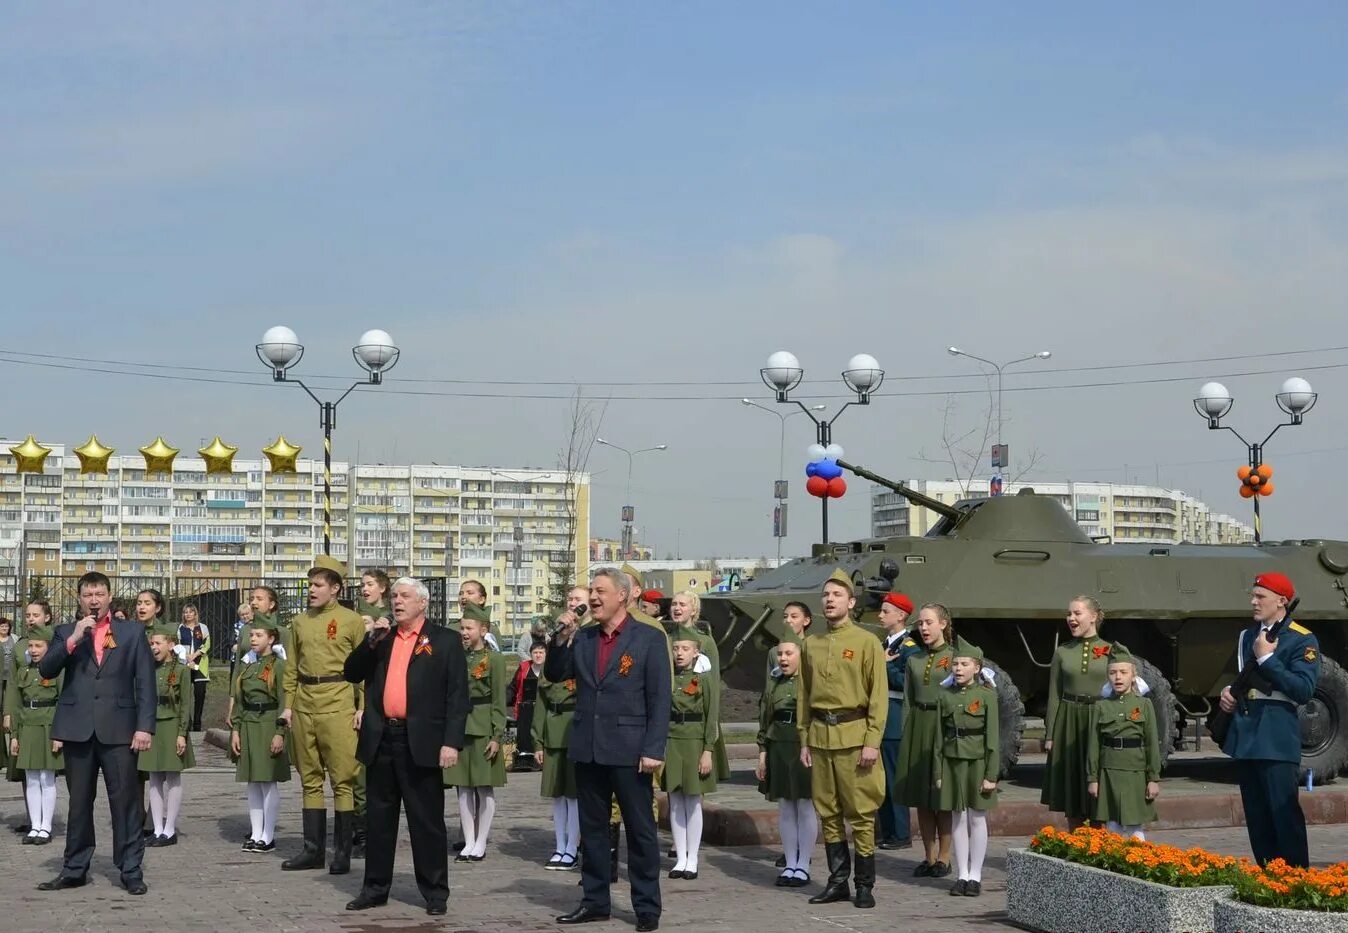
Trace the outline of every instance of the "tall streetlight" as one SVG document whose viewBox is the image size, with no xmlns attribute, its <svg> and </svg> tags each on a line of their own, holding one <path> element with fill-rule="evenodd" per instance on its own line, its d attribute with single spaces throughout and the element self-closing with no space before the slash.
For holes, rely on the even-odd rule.
<svg viewBox="0 0 1348 933">
<path fill-rule="evenodd" d="M 1000 363 L 974 355 L 951 345 L 946 351 L 953 356 L 962 356 L 988 365 L 994 368 L 997 374 L 997 422 L 996 445 L 1000 455 L 993 458 L 993 469 L 1009 468 L 1009 457 L 1002 441 L 1003 413 L 1002 401 L 1003 397 L 1003 373 L 1005 369 L 1017 364 L 1039 360 L 1047 360 L 1052 356 L 1051 351 L 1043 350 L 1028 356 Z M 990 492 L 994 495 L 999 494 L 999 490 L 993 492 L 990 484 Z"/>
<path fill-rule="evenodd" d="M 255 348 L 259 360 L 271 371 L 274 382 L 298 384 L 320 407 L 320 426 L 324 433 L 324 503 L 323 546 L 325 555 L 331 554 L 331 472 L 332 432 L 335 427 L 337 406 L 353 391 L 362 385 L 381 385 L 384 373 L 396 366 L 401 352 L 387 332 L 376 329 L 365 332 L 352 350 L 353 359 L 369 374 L 365 381 L 355 383 L 335 401 L 322 401 L 301 380 L 288 378 L 289 371 L 300 362 L 305 350 L 292 328 L 283 326 L 269 328 Z"/>
<path fill-rule="evenodd" d="M 781 565 L 781 542 L 785 534 L 786 513 L 784 508 L 787 497 L 787 482 L 784 476 L 784 458 L 785 422 L 787 418 L 800 414 L 802 411 L 790 411 L 784 414 L 776 410 L 767 408 L 747 398 L 740 399 L 742 405 L 761 410 L 778 417 L 781 423 L 781 437 L 779 447 L 779 462 L 778 477 L 774 485 L 774 497 L 777 501 L 774 534 L 777 540 L 777 566 Z M 810 411 L 823 411 L 826 406 L 821 404 L 808 407 Z"/>
<path fill-rule="evenodd" d="M 769 356 L 766 366 L 759 371 L 765 385 L 774 391 L 777 404 L 795 403 L 816 424 L 816 438 L 819 445 L 826 447 L 832 443 L 832 426 L 845 410 L 853 404 L 869 405 L 871 394 L 880 388 L 885 374 L 874 357 L 868 354 L 853 355 L 841 376 L 846 386 L 856 394 L 857 398 L 847 402 L 829 419 L 822 419 L 816 416 L 813 409 L 796 399 L 790 398 L 790 392 L 801 383 L 804 373 L 796 356 L 788 351 L 776 351 Z M 821 537 L 823 545 L 828 543 L 828 497 L 821 497 Z"/>
<path fill-rule="evenodd" d="M 631 559 L 634 515 L 634 508 L 631 504 L 631 482 L 634 457 L 640 453 L 668 450 L 668 445 L 662 444 L 636 450 L 631 450 L 600 438 L 596 438 L 596 443 L 625 453 L 628 458 L 628 467 L 624 501 L 621 514 L 622 520 L 621 545 L 624 559 Z"/>
<path fill-rule="evenodd" d="M 1242 481 L 1241 496 L 1253 499 L 1255 544 L 1260 544 L 1262 535 L 1261 527 L 1260 498 L 1273 493 L 1273 485 L 1269 480 L 1273 471 L 1263 463 L 1263 448 L 1282 426 L 1300 426 L 1306 412 L 1313 408 L 1318 398 L 1308 381 L 1297 376 L 1285 380 L 1275 400 L 1280 409 L 1289 416 L 1289 420 L 1277 424 L 1260 443 L 1250 443 L 1234 428 L 1221 424 L 1221 419 L 1227 415 L 1235 402 L 1224 385 L 1211 381 L 1202 386 L 1198 397 L 1193 400 L 1195 411 L 1207 421 L 1209 430 L 1228 430 L 1247 447 L 1248 467 L 1240 470 L 1237 475 Z"/>
</svg>

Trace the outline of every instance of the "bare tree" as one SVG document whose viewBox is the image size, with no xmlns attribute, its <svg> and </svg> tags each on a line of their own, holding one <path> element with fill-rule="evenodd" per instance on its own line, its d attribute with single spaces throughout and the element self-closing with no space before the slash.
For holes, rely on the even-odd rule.
<svg viewBox="0 0 1348 933">
<path fill-rule="evenodd" d="M 551 592 L 549 603 L 555 608 L 564 607 L 568 591 L 575 583 L 577 546 L 588 543 L 579 540 L 580 522 L 579 486 L 581 478 L 588 470 L 588 464 L 608 403 L 596 403 L 586 398 L 583 386 L 577 385 L 571 397 L 568 414 L 565 424 L 565 442 L 557 457 L 557 465 L 564 478 L 564 506 L 565 523 L 563 531 L 567 544 L 564 551 L 554 553 L 549 565 L 551 578 Z"/>
<path fill-rule="evenodd" d="M 925 462 L 949 465 L 962 497 L 968 497 L 972 482 L 984 463 L 984 459 L 990 449 L 989 443 L 996 435 L 995 402 L 990 383 L 987 408 L 973 419 L 972 425 L 966 429 L 960 422 L 957 400 L 953 395 L 947 395 L 943 413 L 941 441 L 942 455 L 929 456 L 924 449 L 919 449 L 916 459 Z M 1030 448 L 1022 467 L 1006 478 L 1007 485 L 1015 483 L 1035 468 L 1043 459 L 1039 448 Z"/>
</svg>

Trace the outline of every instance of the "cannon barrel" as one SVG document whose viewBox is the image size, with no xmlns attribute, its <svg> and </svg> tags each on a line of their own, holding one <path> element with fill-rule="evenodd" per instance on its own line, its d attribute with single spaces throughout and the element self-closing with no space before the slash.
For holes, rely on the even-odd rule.
<svg viewBox="0 0 1348 933">
<path fill-rule="evenodd" d="M 952 521 L 957 521 L 964 515 L 959 509 L 941 501 L 917 492 L 899 482 L 888 479 L 859 466 L 853 465 L 839 458 L 837 464 L 859 477 L 883 486 L 903 496 L 911 503 L 927 508 Z"/>
</svg>

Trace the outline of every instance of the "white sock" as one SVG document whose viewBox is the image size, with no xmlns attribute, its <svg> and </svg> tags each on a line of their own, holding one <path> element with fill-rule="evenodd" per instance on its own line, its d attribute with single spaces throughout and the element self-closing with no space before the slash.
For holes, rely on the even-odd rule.
<svg viewBox="0 0 1348 933">
<path fill-rule="evenodd" d="M 263 817 L 264 813 L 263 792 L 263 786 L 261 782 L 248 782 L 246 786 L 251 830 L 251 840 L 260 842 L 263 838 Z"/>
<path fill-rule="evenodd" d="M 50 834 L 52 830 L 56 796 L 56 776 L 53 770 L 42 770 L 38 774 L 41 790 L 42 823 L 38 827 L 40 831 Z"/>
<path fill-rule="evenodd" d="M 688 816 L 685 804 L 686 796 L 680 792 L 672 792 L 668 794 L 671 829 L 676 855 L 676 862 L 673 871 L 686 871 L 688 856 L 688 835 L 687 824 Z"/>
<path fill-rule="evenodd" d="M 156 837 L 165 835 L 164 829 L 165 815 L 165 802 L 163 778 L 164 772 L 156 772 L 148 774 L 147 783 L 147 793 L 149 808 L 151 814 L 153 830 Z"/>
<path fill-rule="evenodd" d="M 970 848 L 970 832 L 968 816 L 969 810 L 962 810 L 952 813 L 952 840 L 953 854 L 958 880 L 965 881 L 972 880 L 969 872 Z"/>
<path fill-rule="evenodd" d="M 476 847 L 477 830 L 476 811 L 476 792 L 474 788 L 461 787 L 456 790 L 462 831 L 465 844 L 461 854 L 466 856 L 471 855 Z"/>
<path fill-rule="evenodd" d="M 1142 824 L 1123 826 L 1123 834 L 1141 841 L 1145 841 L 1145 835 Z"/>
<path fill-rule="evenodd" d="M 30 832 L 28 836 L 36 836 L 41 830 L 42 821 L 40 772 L 28 771 L 25 775 L 25 797 L 29 815 Z"/>
<path fill-rule="evenodd" d="M 778 810 L 779 832 L 787 864 L 782 873 L 786 874 L 796 870 L 799 866 L 797 811 L 795 801 L 782 799 L 778 803 Z"/>
<path fill-rule="evenodd" d="M 988 846 L 988 836 L 987 815 L 986 811 L 967 810 L 968 823 L 969 851 L 968 855 L 969 865 L 969 880 L 981 883 L 981 873 Z"/>
<path fill-rule="evenodd" d="M 261 842 L 271 844 L 274 840 L 275 829 L 279 815 L 280 798 L 278 782 L 272 781 L 261 783 L 262 795 L 263 814 Z"/>
<path fill-rule="evenodd" d="M 808 875 L 814 850 L 817 843 L 819 823 L 812 799 L 807 798 L 796 801 L 796 813 L 798 837 L 798 850 L 796 858 L 797 871 Z"/>
<path fill-rule="evenodd" d="M 477 799 L 476 836 L 475 847 L 471 854 L 478 856 L 484 856 L 496 807 L 496 802 L 494 796 L 494 788 L 488 787 L 475 788 Z"/>
<path fill-rule="evenodd" d="M 567 850 L 566 831 L 567 807 L 565 797 L 555 797 L 552 804 L 552 816 L 554 827 L 554 854 L 565 854 Z"/>
<path fill-rule="evenodd" d="M 578 803 L 578 798 L 565 798 L 567 810 L 567 826 L 566 837 L 567 849 L 563 852 L 574 858 L 578 856 L 580 841 Z"/>
<path fill-rule="evenodd" d="M 702 795 L 689 795 L 685 797 L 687 812 L 687 834 L 688 856 L 685 871 L 695 873 L 698 869 L 698 859 L 703 826 Z"/>
<path fill-rule="evenodd" d="M 161 776 L 165 805 L 163 836 L 170 837 L 176 835 L 176 823 L 181 810 L 183 799 L 182 776 L 181 772 L 165 772 Z"/>
</svg>

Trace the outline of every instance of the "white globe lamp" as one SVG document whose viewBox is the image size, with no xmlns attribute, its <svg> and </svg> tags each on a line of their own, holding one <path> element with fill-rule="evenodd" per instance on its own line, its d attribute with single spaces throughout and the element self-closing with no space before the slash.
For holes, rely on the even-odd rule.
<svg viewBox="0 0 1348 933">
<path fill-rule="evenodd" d="M 370 382 L 378 384 L 381 380 L 382 374 L 395 366 L 401 352 L 389 334 L 385 330 L 373 329 L 362 334 L 357 345 L 353 349 L 353 355 L 357 362 L 370 373 Z"/>
<path fill-rule="evenodd" d="M 286 371 L 296 365 L 303 356 L 304 348 L 293 329 L 282 324 L 268 329 L 255 349 L 260 360 L 272 370 L 275 381 L 284 381 Z"/>
<path fill-rule="evenodd" d="M 1292 377 L 1284 381 L 1281 390 L 1276 397 L 1277 402 L 1281 409 L 1290 415 L 1294 424 L 1299 424 L 1303 415 L 1313 407 L 1318 397 L 1307 380 L 1299 377 Z"/>
</svg>

